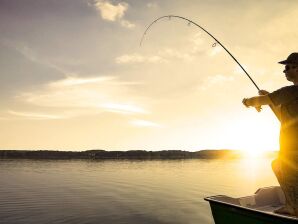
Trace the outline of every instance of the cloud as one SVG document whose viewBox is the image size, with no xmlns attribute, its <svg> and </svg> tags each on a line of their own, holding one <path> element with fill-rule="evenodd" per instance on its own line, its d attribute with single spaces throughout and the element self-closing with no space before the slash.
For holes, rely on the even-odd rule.
<svg viewBox="0 0 298 224">
<path fill-rule="evenodd" d="M 181 59 L 185 61 L 192 61 L 194 60 L 194 56 L 193 55 L 188 53 L 184 53 L 174 49 L 168 48 L 161 50 L 158 52 L 158 56 L 159 55 L 162 57 L 166 58 Z"/>
<path fill-rule="evenodd" d="M 145 61 L 145 57 L 139 54 L 135 54 L 137 53 L 133 54 L 127 54 L 120 56 L 116 58 L 116 63 L 120 64 L 137 63 L 141 63 Z"/>
<path fill-rule="evenodd" d="M 229 81 L 233 81 L 234 79 L 234 77 L 230 76 L 220 75 L 222 74 L 217 74 L 217 75 L 209 77 L 208 76 L 207 82 L 211 84 L 215 84 Z"/>
<path fill-rule="evenodd" d="M 14 115 L 19 117 L 23 117 L 27 119 L 41 120 L 50 119 L 61 119 L 65 118 L 64 116 L 48 114 L 40 113 L 24 112 L 8 111 L 9 114 Z"/>
<path fill-rule="evenodd" d="M 143 63 L 160 63 L 168 61 L 162 57 L 157 55 L 149 56 L 145 56 L 135 53 L 131 54 L 125 54 L 116 58 L 115 60 L 117 64 L 126 64 Z"/>
<path fill-rule="evenodd" d="M 99 12 L 100 12 L 101 16 L 104 20 L 112 21 L 116 21 L 117 19 L 121 19 L 124 15 L 125 12 L 128 8 L 128 4 L 124 2 L 119 3 L 116 5 L 111 4 L 109 1 L 100 0 L 96 0 L 94 4 L 94 5 Z"/>
<path fill-rule="evenodd" d="M 35 52 L 30 48 L 27 46 L 15 46 L 14 48 L 25 57 L 31 61 L 34 62 L 40 62 L 40 61 L 37 56 Z"/>
<path fill-rule="evenodd" d="M 158 51 L 156 55 L 142 55 L 138 53 L 126 54 L 120 56 L 115 59 L 116 63 L 119 64 L 127 64 L 146 63 L 166 63 L 172 60 L 176 59 L 185 61 L 189 62 L 194 60 L 195 57 L 192 54 L 180 52 L 180 51 L 169 48 L 167 48 L 162 50 Z"/>
<path fill-rule="evenodd" d="M 96 10 L 100 13 L 102 19 L 112 22 L 119 22 L 121 26 L 131 29 L 135 27 L 135 24 L 127 20 L 123 19 L 124 16 L 129 7 L 128 3 L 125 2 L 121 2 L 117 4 L 113 4 L 107 0 L 95 0 L 94 2 L 94 6 Z"/>
<path fill-rule="evenodd" d="M 60 66 L 47 59 L 43 56 L 39 54 L 32 48 L 23 44 L 15 42 L 13 42 L 9 40 L 1 40 L 2 43 L 6 46 L 15 50 L 21 54 L 23 56 L 30 61 L 44 66 L 50 68 L 54 69 L 59 72 L 65 74 L 70 73 Z"/>
<path fill-rule="evenodd" d="M 197 33 L 189 39 L 190 43 L 194 46 L 193 47 L 191 51 L 191 53 L 196 53 L 200 51 L 201 51 L 202 47 L 202 46 L 205 42 L 203 38 L 202 37 L 202 33 L 200 32 L 198 33 Z"/>
<path fill-rule="evenodd" d="M 63 87 L 79 85 L 90 84 L 94 83 L 98 83 L 111 80 L 115 79 L 112 77 L 103 77 L 87 78 L 83 78 L 71 77 L 72 76 L 65 78 L 65 79 L 50 83 L 49 86 L 55 87 L 59 87 L 59 86 Z"/>
<path fill-rule="evenodd" d="M 114 103 L 105 103 L 101 105 L 101 107 L 109 111 L 119 113 L 125 114 L 136 113 L 149 113 L 142 108 L 132 104 L 128 104 Z"/>
<path fill-rule="evenodd" d="M 183 49 L 164 48 L 156 52 L 155 55 L 144 55 L 137 53 L 124 54 L 115 58 L 116 64 L 126 64 L 149 63 L 167 63 L 173 60 L 177 60 L 187 62 L 191 62 L 195 60 L 199 53 L 204 54 L 208 54 L 206 55 L 212 57 L 222 52 L 222 47 L 218 45 L 212 47 L 210 46 L 206 52 L 206 48 L 201 47 L 206 43 L 202 37 L 202 33 L 197 33 L 188 39 L 189 44 L 187 47 L 183 46 Z"/>
<path fill-rule="evenodd" d="M 149 2 L 149 4 L 148 2 L 146 6 L 149 8 L 157 8 L 158 6 L 159 5 L 155 2 Z"/>
<path fill-rule="evenodd" d="M 150 121 L 144 120 L 132 120 L 130 123 L 135 126 L 142 127 L 150 127 L 161 128 L 162 126 L 156 123 Z"/>
<path fill-rule="evenodd" d="M 131 29 L 135 27 L 135 24 L 132 23 L 126 20 L 121 20 L 120 23 L 122 27 L 123 25 L 123 27 Z"/>
<path fill-rule="evenodd" d="M 216 74 L 218 75 L 210 76 L 209 76 L 203 84 L 203 85 L 199 87 L 199 90 L 206 90 L 211 87 L 215 85 L 222 84 L 227 82 L 231 82 L 234 81 L 234 77 L 232 76 L 228 76 L 220 74 Z"/>
<path fill-rule="evenodd" d="M 143 101 L 144 100 L 134 94 L 130 87 L 132 85 L 139 85 L 139 83 L 132 83 L 119 81 L 116 77 L 107 77 L 92 77 L 86 78 L 70 77 L 54 82 L 49 83 L 36 90 L 19 94 L 16 99 L 32 105 L 43 107 L 49 107 L 59 109 L 63 108 L 69 116 L 80 116 L 83 114 L 97 114 L 100 112 L 111 112 L 125 114 L 139 114 L 150 113 L 142 107 Z"/>
<path fill-rule="evenodd" d="M 212 57 L 217 55 L 222 52 L 223 48 L 222 50 L 222 47 L 217 44 L 215 46 L 211 46 L 213 47 L 207 52 L 208 56 Z"/>
</svg>

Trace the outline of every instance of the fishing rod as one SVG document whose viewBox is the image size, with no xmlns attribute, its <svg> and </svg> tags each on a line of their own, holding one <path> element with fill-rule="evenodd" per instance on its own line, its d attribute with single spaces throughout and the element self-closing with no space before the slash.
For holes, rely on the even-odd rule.
<svg viewBox="0 0 298 224">
<path fill-rule="evenodd" d="M 232 58 L 240 67 L 247 76 L 257 89 L 259 92 L 260 90 L 260 88 L 258 86 L 248 73 L 239 62 L 225 46 L 217 39 L 210 33 L 204 28 L 195 22 L 187 18 L 181 16 L 173 15 L 165 15 L 167 16 L 162 16 L 154 20 L 146 29 L 142 36 L 140 43 L 140 47 L 141 47 L 145 36 L 151 27 L 152 26 L 160 20 L 164 19 L 165 18 L 171 19 L 172 17 L 175 18 L 181 19 L 187 21 L 189 25 L 192 24 L 196 26 L 202 30 L 206 33 L 212 38 L 216 41 L 212 46 L 216 46 L 216 44 L 219 44 Z M 279 117 L 276 112 L 272 106 L 273 105 L 269 105 L 272 110 L 278 119 L 279 119 Z M 256 108 L 258 111 L 260 110 Z"/>
</svg>

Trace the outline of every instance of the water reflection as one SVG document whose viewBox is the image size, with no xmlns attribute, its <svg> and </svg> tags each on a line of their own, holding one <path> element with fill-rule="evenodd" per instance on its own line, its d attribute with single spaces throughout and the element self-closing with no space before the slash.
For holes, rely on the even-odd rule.
<svg viewBox="0 0 298 224">
<path fill-rule="evenodd" d="M 203 198 L 210 195 L 219 194 L 226 194 L 236 197 L 251 194 L 259 187 L 278 185 L 270 167 L 270 159 L 261 159 L 253 161 L 243 160 L 179 160 L 157 161 L 64 161 L 0 160 L 0 176 L 1 180 L 0 191 L 0 223 L 83 223 L 207 223 L 213 223 L 208 204 Z"/>
</svg>

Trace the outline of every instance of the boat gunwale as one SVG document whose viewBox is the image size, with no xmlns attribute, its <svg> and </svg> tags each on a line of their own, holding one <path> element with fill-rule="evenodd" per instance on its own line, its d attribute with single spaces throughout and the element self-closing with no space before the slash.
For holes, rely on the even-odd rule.
<svg viewBox="0 0 298 224">
<path fill-rule="evenodd" d="M 275 216 L 279 218 L 294 221 L 298 221 L 298 218 L 291 216 L 287 216 L 274 213 L 271 213 L 260 210 L 255 209 L 242 206 L 226 202 L 220 201 L 214 198 L 215 197 L 225 197 L 232 198 L 225 195 L 217 195 L 213 196 L 205 197 L 204 200 L 210 202 L 214 202 L 219 204 L 223 204 L 228 206 L 238 208 L 242 210 L 247 210 L 253 212 L 260 213 L 267 216 Z M 235 199 L 237 199 L 236 197 Z"/>
</svg>

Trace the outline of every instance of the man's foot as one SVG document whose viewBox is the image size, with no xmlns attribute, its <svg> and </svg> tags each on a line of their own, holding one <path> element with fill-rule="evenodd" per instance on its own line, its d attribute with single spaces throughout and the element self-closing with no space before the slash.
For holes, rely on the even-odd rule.
<svg viewBox="0 0 298 224">
<path fill-rule="evenodd" d="M 274 213 L 286 215 L 296 216 L 296 212 L 295 209 L 291 208 L 293 207 L 287 206 L 283 206 L 285 207 L 282 207 L 278 209 L 274 210 Z"/>
</svg>

